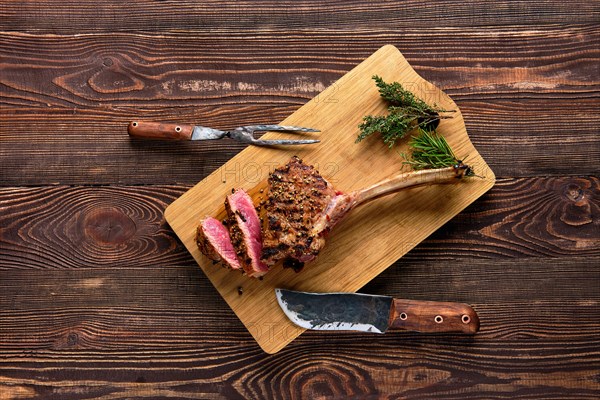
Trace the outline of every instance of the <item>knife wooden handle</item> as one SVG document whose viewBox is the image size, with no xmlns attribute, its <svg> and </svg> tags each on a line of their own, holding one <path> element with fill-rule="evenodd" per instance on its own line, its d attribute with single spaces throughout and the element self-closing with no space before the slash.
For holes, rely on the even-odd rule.
<svg viewBox="0 0 600 400">
<path fill-rule="evenodd" d="M 128 130 L 129 135 L 134 137 L 148 139 L 177 140 L 191 140 L 194 125 L 185 125 L 169 123 L 132 121 L 129 125 Z"/>
<path fill-rule="evenodd" d="M 479 319 L 477 314 L 473 308 L 466 304 L 460 303 L 393 299 L 390 315 L 389 327 L 393 329 L 401 329 L 420 332 L 431 333 L 440 332 L 474 334 L 479 330 Z"/>
</svg>

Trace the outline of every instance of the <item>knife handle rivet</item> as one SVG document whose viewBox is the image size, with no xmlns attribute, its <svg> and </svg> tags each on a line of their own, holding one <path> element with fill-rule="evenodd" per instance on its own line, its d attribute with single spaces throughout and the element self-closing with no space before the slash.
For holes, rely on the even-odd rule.
<svg viewBox="0 0 600 400">
<path fill-rule="evenodd" d="M 435 322 L 438 323 L 438 324 L 443 322 L 443 317 L 439 315 L 437 315 L 434 319 Z"/>
<path fill-rule="evenodd" d="M 176 132 L 179 132 L 183 129 L 179 126 L 176 126 L 175 129 Z"/>
<path fill-rule="evenodd" d="M 400 319 L 402 320 L 406 320 L 408 316 L 407 315 L 407 314 L 403 312 L 403 313 L 400 314 Z"/>
<path fill-rule="evenodd" d="M 470 321 L 471 320 L 469 316 L 465 314 L 465 315 L 462 316 L 462 322 L 466 324 L 468 324 Z"/>
</svg>

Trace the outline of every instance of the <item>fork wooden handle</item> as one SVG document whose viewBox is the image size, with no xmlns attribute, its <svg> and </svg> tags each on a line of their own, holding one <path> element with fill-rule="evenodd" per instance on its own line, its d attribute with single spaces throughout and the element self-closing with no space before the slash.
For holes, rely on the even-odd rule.
<svg viewBox="0 0 600 400">
<path fill-rule="evenodd" d="M 153 122 L 148 122 L 132 121 L 128 127 L 128 132 L 130 136 L 139 138 L 150 139 L 175 140 L 191 140 L 194 125 L 185 125 L 169 123 Z"/>
</svg>

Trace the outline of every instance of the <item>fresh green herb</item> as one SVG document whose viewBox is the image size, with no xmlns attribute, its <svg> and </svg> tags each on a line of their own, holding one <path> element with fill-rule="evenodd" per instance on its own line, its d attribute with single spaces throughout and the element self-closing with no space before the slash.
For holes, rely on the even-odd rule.
<svg viewBox="0 0 600 400">
<path fill-rule="evenodd" d="M 402 138 L 411 131 L 418 128 L 432 131 L 437 127 L 440 119 L 449 117 L 440 114 L 443 113 L 454 112 L 439 108 L 436 105 L 430 106 L 422 100 L 416 97 L 413 93 L 405 89 L 399 82 L 385 83 L 381 77 L 374 75 L 373 77 L 379 90 L 381 97 L 389 103 L 387 116 L 365 116 L 362 123 L 359 126 L 360 132 L 355 142 L 359 142 L 379 131 L 384 141 L 391 149 L 397 140 Z"/>
<path fill-rule="evenodd" d="M 387 83 L 380 77 L 375 75 L 371 78 L 374 79 L 379 90 L 380 96 L 387 101 L 393 106 L 402 107 L 410 107 L 421 110 L 424 112 L 431 112 L 434 110 L 422 100 L 418 98 L 411 92 L 403 88 L 401 84 L 397 82 Z"/>
<path fill-rule="evenodd" d="M 413 136 L 409 144 L 412 151 L 410 155 L 401 154 L 407 160 L 403 163 L 409 165 L 416 170 L 442 168 L 454 166 L 463 166 L 463 160 L 458 159 L 450 147 L 445 138 L 439 135 L 435 132 L 420 129 L 418 136 Z M 466 171 L 465 176 L 475 176 L 472 168 L 465 166 Z"/>
<path fill-rule="evenodd" d="M 384 143 L 388 145 L 391 148 L 397 140 L 405 136 L 406 132 L 410 130 L 414 122 L 414 118 L 397 113 L 386 116 L 365 116 L 362 124 L 358 125 L 361 131 L 356 141 L 359 142 L 371 135 L 377 132 L 381 133 Z"/>
</svg>

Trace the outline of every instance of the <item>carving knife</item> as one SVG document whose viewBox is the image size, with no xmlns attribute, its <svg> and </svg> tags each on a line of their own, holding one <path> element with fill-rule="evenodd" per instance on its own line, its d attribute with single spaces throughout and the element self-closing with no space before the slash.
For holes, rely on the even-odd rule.
<svg viewBox="0 0 600 400">
<path fill-rule="evenodd" d="M 314 293 L 300 292 L 283 289 L 275 289 L 277 299 L 283 311 L 292 322 L 301 327 L 314 330 L 348 330 L 379 333 L 384 333 L 389 329 L 400 329 L 428 333 L 451 333 L 474 334 L 479 330 L 479 318 L 474 309 L 468 305 L 460 303 L 410 300 L 398 299 L 386 296 L 373 295 L 354 293 Z"/>
</svg>

